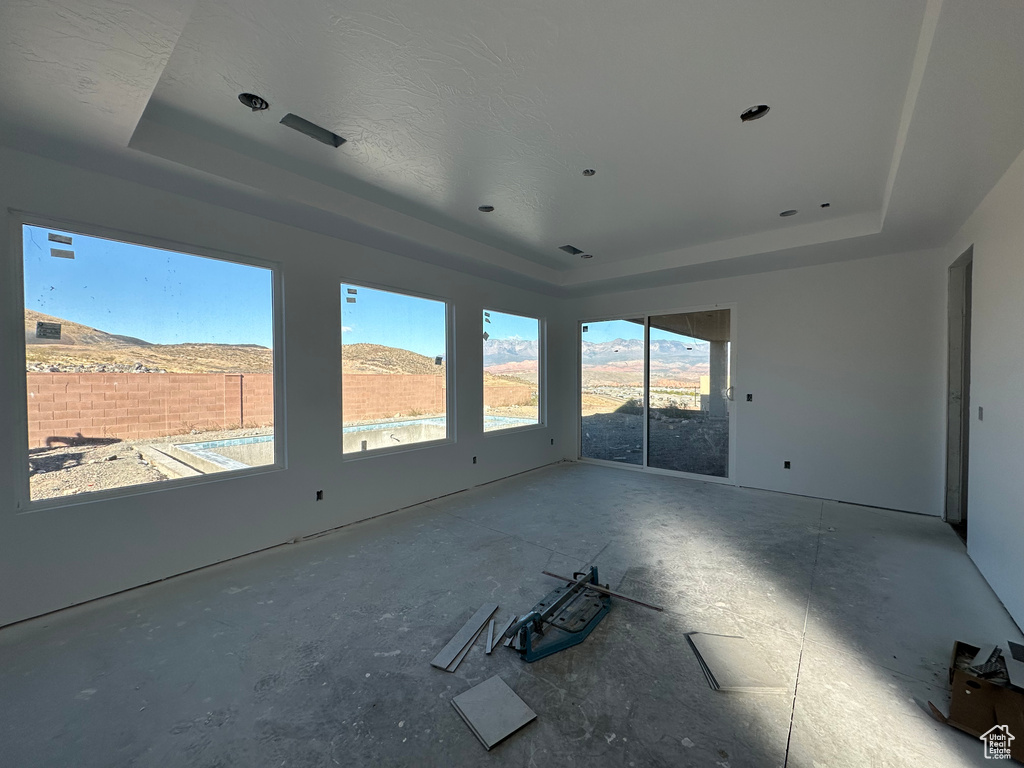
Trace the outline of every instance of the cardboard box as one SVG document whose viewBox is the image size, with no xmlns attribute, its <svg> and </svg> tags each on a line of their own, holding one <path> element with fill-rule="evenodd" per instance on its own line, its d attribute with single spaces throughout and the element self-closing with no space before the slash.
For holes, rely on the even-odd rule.
<svg viewBox="0 0 1024 768">
<path fill-rule="evenodd" d="M 949 717 L 944 716 L 931 704 L 932 710 L 940 720 L 980 739 L 998 726 L 1005 726 L 1014 737 L 1010 744 L 1010 755 L 1016 761 L 1024 764 L 1024 693 L 1019 690 L 978 677 L 966 670 L 957 668 L 957 657 L 967 653 L 972 657 L 980 652 L 982 648 L 958 641 L 954 646 L 950 664 L 951 699 Z"/>
</svg>

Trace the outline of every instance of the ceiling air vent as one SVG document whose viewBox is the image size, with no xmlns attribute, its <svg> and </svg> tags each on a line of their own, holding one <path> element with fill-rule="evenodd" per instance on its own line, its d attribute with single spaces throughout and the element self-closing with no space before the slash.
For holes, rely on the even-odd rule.
<svg viewBox="0 0 1024 768">
<path fill-rule="evenodd" d="M 292 113 L 288 113 L 281 119 L 280 123 L 297 131 L 324 144 L 335 147 L 339 147 L 346 142 L 346 139 L 330 131 Z"/>
<path fill-rule="evenodd" d="M 559 247 L 559 249 L 571 255 L 578 255 L 584 252 L 583 251 L 571 245 L 564 245 Z"/>
</svg>

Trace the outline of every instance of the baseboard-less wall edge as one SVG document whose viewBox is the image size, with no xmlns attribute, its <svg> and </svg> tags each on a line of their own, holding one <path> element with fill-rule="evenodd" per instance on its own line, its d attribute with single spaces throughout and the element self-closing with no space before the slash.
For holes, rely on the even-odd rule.
<svg viewBox="0 0 1024 768">
<path fill-rule="evenodd" d="M 829 498 L 748 485 L 734 484 L 727 478 L 723 478 L 710 476 L 704 477 L 692 474 L 626 464 L 621 464 L 606 460 L 582 457 L 575 460 L 576 463 L 608 467 L 613 469 L 637 472 L 717 485 L 722 485 L 819 501 L 855 506 L 882 511 L 888 511 L 941 519 L 941 511 L 931 513 L 863 503 L 851 500 Z"/>
<path fill-rule="evenodd" d="M 985 582 L 1018 630 L 1024 634 L 1024 622 L 1021 617 L 1015 616 L 1011 609 L 1000 596 L 999 592 L 993 585 L 983 569 L 974 556 L 971 555 L 968 547 L 967 553 L 970 560 L 981 577 Z"/>
<path fill-rule="evenodd" d="M 128 587 L 107 594 L 101 595 L 38 614 L 14 620 L 0 625 L 0 631 L 65 612 L 84 608 L 100 601 L 106 600 L 157 584 L 228 564 L 251 556 L 270 552 L 276 549 L 306 542 L 344 531 L 355 526 L 377 520 L 387 516 L 411 510 L 434 501 L 525 474 L 570 461 L 566 459 L 559 459 L 553 462 L 438 496 L 337 526 L 313 533 L 290 539 L 217 561 Z"/>
</svg>

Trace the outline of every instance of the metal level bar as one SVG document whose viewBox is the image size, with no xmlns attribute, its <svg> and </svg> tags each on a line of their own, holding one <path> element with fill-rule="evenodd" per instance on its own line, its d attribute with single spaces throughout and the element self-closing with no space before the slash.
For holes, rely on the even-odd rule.
<svg viewBox="0 0 1024 768">
<path fill-rule="evenodd" d="M 586 588 L 614 597 L 655 610 L 660 612 L 664 610 L 662 607 L 643 602 L 612 591 L 595 584 L 587 584 Z M 541 571 L 544 575 L 565 581 L 571 584 L 574 583 L 574 579 L 568 579 L 562 576 L 546 571 Z"/>
</svg>

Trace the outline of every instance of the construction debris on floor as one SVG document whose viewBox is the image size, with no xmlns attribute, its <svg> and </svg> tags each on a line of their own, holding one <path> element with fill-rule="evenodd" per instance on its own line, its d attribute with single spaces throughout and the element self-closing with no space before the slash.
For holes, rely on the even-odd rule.
<svg viewBox="0 0 1024 768">
<path fill-rule="evenodd" d="M 977 646 L 959 641 L 954 644 L 949 671 L 951 690 L 950 712 L 947 718 L 934 704 L 928 702 L 931 712 L 938 720 L 975 736 L 985 741 L 985 755 L 991 759 L 1003 759 L 1009 757 L 1024 764 L 1024 738 L 1015 738 L 1012 734 L 1024 734 L 1024 645 L 1008 641 L 1004 646 L 995 645 Z"/>
<path fill-rule="evenodd" d="M 487 750 L 535 719 L 537 715 L 509 688 L 499 676 L 495 676 L 451 699 L 453 706 Z"/>
<path fill-rule="evenodd" d="M 663 608 L 618 594 L 599 584 L 596 565 L 588 570 L 574 573 L 572 580 L 544 571 L 545 575 L 564 581 L 566 585 L 552 590 L 525 615 L 511 617 L 498 626 L 493 617 L 499 606 L 495 604 L 484 604 L 452 638 L 431 662 L 432 666 L 453 673 L 487 627 L 486 654 L 490 655 L 499 641 L 519 652 L 524 661 L 531 662 L 581 643 L 609 612 L 612 596 L 659 611 Z M 536 715 L 499 677 L 495 677 L 453 698 L 452 705 L 488 750 L 500 741 L 534 719 Z"/>
<path fill-rule="evenodd" d="M 611 591 L 608 586 L 599 584 L 597 566 L 592 566 L 588 571 L 574 573 L 572 580 L 543 570 L 545 575 L 567 582 L 565 586 L 554 589 L 504 633 L 505 637 L 527 662 L 532 662 L 583 642 L 611 609 L 611 596 L 658 611 L 664 609 Z"/>
<path fill-rule="evenodd" d="M 506 632 L 518 618 L 518 616 L 511 616 L 493 638 L 489 636 L 488 646 L 486 650 L 486 654 L 490 654 L 499 641 L 501 641 L 504 637 Z M 511 641 L 511 637 L 504 643 L 507 648 Z"/>
<path fill-rule="evenodd" d="M 517 638 L 513 646 L 526 662 L 532 662 L 582 642 L 610 611 L 611 601 L 609 596 L 591 587 L 598 586 L 598 572 L 596 567 L 591 567 L 587 573 L 574 574 L 574 580 L 570 580 L 567 585 L 551 591 L 505 633 L 507 637 Z"/>
<path fill-rule="evenodd" d="M 687 636 L 711 688 L 715 690 L 751 693 L 788 693 L 789 689 L 784 680 L 760 658 L 755 648 L 744 637 L 718 635 L 695 632 Z"/>
<path fill-rule="evenodd" d="M 431 662 L 433 666 L 453 673 L 474 643 L 491 617 L 498 609 L 498 604 L 485 604 L 473 615 Z"/>
</svg>

